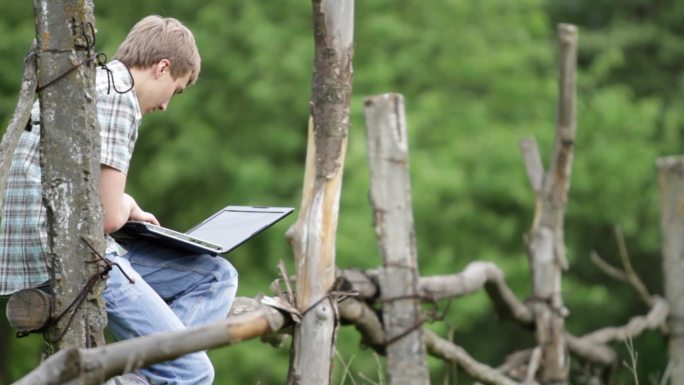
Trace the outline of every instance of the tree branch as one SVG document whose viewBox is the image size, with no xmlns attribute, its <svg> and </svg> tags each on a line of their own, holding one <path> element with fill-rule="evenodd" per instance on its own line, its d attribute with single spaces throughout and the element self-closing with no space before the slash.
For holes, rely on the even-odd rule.
<svg viewBox="0 0 684 385">
<path fill-rule="evenodd" d="M 647 330 L 654 330 L 662 326 L 667 321 L 667 317 L 669 313 L 669 306 L 665 300 L 657 296 L 650 297 L 653 305 L 648 313 L 644 316 L 638 316 L 631 318 L 626 325 L 619 327 L 608 327 L 594 331 L 581 337 L 581 340 L 594 344 L 604 344 L 615 341 L 623 341 L 628 338 L 633 338 L 641 334 Z"/>
<path fill-rule="evenodd" d="M 631 263 L 623 233 L 619 227 L 614 227 L 615 234 L 619 249 L 619 254 L 627 280 L 646 304 L 650 307 L 654 306 L 651 296 L 643 282 L 633 268 Z"/>
<path fill-rule="evenodd" d="M 654 305 L 650 309 L 649 313 L 644 316 L 633 317 L 626 325 L 618 327 L 608 327 L 594 331 L 583 336 L 577 337 L 570 334 L 566 334 L 568 347 L 572 354 L 585 360 L 605 366 L 611 366 L 615 364 L 617 359 L 616 353 L 606 344 L 617 341 L 623 341 L 629 338 L 634 338 L 640 335 L 647 330 L 654 330 L 665 325 L 669 311 L 669 306 L 665 300 L 654 295 L 651 300 Z"/>
<path fill-rule="evenodd" d="M 566 333 L 566 340 L 569 351 L 574 355 L 582 360 L 598 364 L 604 366 L 611 366 L 615 364 L 617 360 L 617 356 L 614 350 L 607 345 L 585 340 L 580 337 L 579 338 L 568 333 Z"/>
<path fill-rule="evenodd" d="M 495 306 L 497 313 L 503 318 L 507 317 L 516 320 L 525 325 L 533 323 L 533 316 L 527 305 L 520 301 L 506 283 L 503 272 L 493 263 L 480 261 L 475 261 L 466 266 L 462 272 L 457 274 L 420 277 L 418 283 L 418 294 L 423 301 L 435 301 L 443 299 L 459 297 L 473 293 L 484 288 Z M 358 270 L 343 270 L 337 274 L 345 283 L 346 290 L 357 290 L 358 298 L 373 300 L 378 295 L 377 278 L 379 271 L 375 270 L 362 271 Z"/>
<path fill-rule="evenodd" d="M 477 380 L 497 385 L 517 385 L 518 383 L 510 379 L 497 370 L 475 360 L 462 348 L 438 336 L 424 327 L 423 332 L 423 339 L 430 355 L 444 360 L 453 362 L 463 367 L 470 376 Z M 339 307 L 341 321 L 354 324 L 363 337 L 363 341 L 379 353 L 384 354 L 383 346 L 385 339 L 382 325 L 376 313 L 365 303 L 352 299 L 348 299 L 340 303 Z"/>
<path fill-rule="evenodd" d="M 431 331 L 424 329 L 424 338 L 428 351 L 432 356 L 439 357 L 445 360 L 454 362 L 461 366 L 470 376 L 477 380 L 497 385 L 517 385 L 519 383 L 509 378 L 496 369 L 476 361 L 462 348 L 448 341 L 439 337 Z"/>
<path fill-rule="evenodd" d="M 361 335 L 363 342 L 376 351 L 381 354 L 385 353 L 384 348 L 385 336 L 383 326 L 377 314 L 367 303 L 352 298 L 348 298 L 339 303 L 340 320 L 345 323 L 350 323 L 354 325 Z"/>
<path fill-rule="evenodd" d="M 623 282 L 627 282 L 629 281 L 625 273 L 621 270 L 611 265 L 600 256 L 597 251 L 591 251 L 590 258 L 594 265 L 605 274 L 614 279 Z"/>
<path fill-rule="evenodd" d="M 85 349 L 68 348 L 62 350 L 45 361 L 38 367 L 19 380 L 13 385 L 48 385 L 64 383 L 78 379 L 82 385 L 94 385 L 99 384 L 114 376 L 156 363 L 176 358 L 188 353 L 236 344 L 249 339 L 274 332 L 289 324 L 291 320 L 274 308 L 262 306 L 254 301 L 241 300 L 237 302 L 241 313 L 220 321 L 200 327 L 173 332 L 155 334 L 122 341 L 95 348 Z"/>
</svg>

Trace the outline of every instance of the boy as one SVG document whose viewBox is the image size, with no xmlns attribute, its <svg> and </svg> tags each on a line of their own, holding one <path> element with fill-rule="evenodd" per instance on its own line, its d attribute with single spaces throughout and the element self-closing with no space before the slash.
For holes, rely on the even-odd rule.
<svg viewBox="0 0 684 385">
<path fill-rule="evenodd" d="M 196 81 L 200 70 L 200 58 L 192 32 L 176 19 L 149 15 L 133 27 L 106 69 L 98 68 L 96 77 L 97 111 L 101 135 L 101 159 L 100 191 L 104 217 L 104 234 L 118 230 L 129 219 L 159 224 L 155 216 L 141 209 L 134 199 L 125 192 L 127 172 L 142 116 L 152 111 L 165 111 L 173 95 L 179 94 Z M 237 272 L 226 259 L 202 255 L 189 255 L 142 241 L 132 241 L 120 244 L 107 234 L 106 258 L 120 266 L 136 283 L 132 283 L 117 269 L 111 270 L 104 293 L 109 328 L 117 338 L 123 339 L 167 331 L 177 330 L 225 318 L 233 301 L 237 287 Z M 39 157 L 39 107 L 37 101 L 32 111 L 32 130 L 23 133 L 11 166 L 0 228 L 0 294 L 8 294 L 23 288 L 44 284 L 49 279 L 46 266 L 47 235 L 45 210 L 42 206 Z M 134 373 L 112 379 L 109 384 L 212 384 L 214 375 L 213 368 L 205 352 L 197 352 L 166 362 L 141 369 Z"/>
</svg>

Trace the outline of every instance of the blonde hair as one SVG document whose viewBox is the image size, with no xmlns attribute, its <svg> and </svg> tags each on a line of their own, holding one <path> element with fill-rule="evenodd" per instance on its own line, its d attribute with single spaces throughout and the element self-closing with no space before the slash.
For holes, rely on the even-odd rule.
<svg viewBox="0 0 684 385">
<path fill-rule="evenodd" d="M 126 38 L 119 47 L 114 59 L 118 60 L 133 68 L 147 68 L 157 63 L 163 59 L 169 59 L 171 63 L 171 75 L 175 79 L 191 74 L 189 85 L 195 82 L 200 72 L 201 60 L 192 32 L 178 20 L 174 18 L 164 18 L 153 14 L 142 19 L 132 28 Z"/>
</svg>

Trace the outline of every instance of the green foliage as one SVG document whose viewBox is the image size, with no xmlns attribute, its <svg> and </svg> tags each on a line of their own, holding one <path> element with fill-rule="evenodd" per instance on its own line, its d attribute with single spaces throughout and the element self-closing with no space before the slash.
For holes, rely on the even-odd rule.
<svg viewBox="0 0 684 385">
<path fill-rule="evenodd" d="M 489 260 L 500 266 L 513 290 L 524 299 L 530 292 L 529 270 L 521 239 L 531 224 L 534 202 L 518 147 L 519 139 L 535 135 L 546 163 L 551 155 L 555 123 L 557 76 L 555 23 L 575 22 L 580 28 L 580 59 L 577 142 L 566 223 L 566 240 L 571 267 L 563 283 L 564 297 L 571 314 L 566 324 L 578 336 L 600 327 L 623 324 L 631 316 L 646 311 L 630 288 L 606 280 L 587 260 L 592 249 L 616 265 L 615 225 L 623 229 L 634 265 L 653 293 L 659 293 L 661 280 L 658 189 L 654 164 L 658 156 L 681 152 L 684 99 L 680 93 L 684 2 L 632 0 L 618 7 L 608 0 L 557 2 L 538 0 L 441 1 L 428 4 L 417 1 L 374 0 L 356 2 L 354 77 L 351 122 L 337 237 L 337 266 L 371 268 L 380 265 L 367 194 L 369 183 L 363 115 L 363 97 L 394 91 L 405 96 L 409 133 L 413 204 L 421 274 L 456 273 L 473 260 Z M 165 224 L 184 230 L 225 204 L 300 205 L 313 52 L 310 3 L 269 1 L 192 2 L 177 0 L 97 2 L 98 49 L 113 55 L 128 29 L 144 15 L 155 13 L 181 18 L 194 31 L 204 60 L 199 82 L 171 102 L 169 112 L 145 117 L 129 176 L 129 191 Z M 446 322 L 429 325 L 443 336 L 451 324 L 455 329 L 454 339 L 479 360 L 497 366 L 508 352 L 534 345 L 532 333 L 496 319 L 487 296 L 481 293 L 453 301 Z M 30 6 L 20 2 L 2 2 L 0 28 L 0 122 L 7 123 L 14 107 L 20 81 L 22 60 L 35 34 Z M 286 376 L 289 352 L 254 341 L 210 352 L 217 369 L 217 384 L 282 384 Z M 291 251 L 282 236 L 297 214 L 229 255 L 242 277 L 238 296 L 252 296 L 265 291 L 278 274 L 277 263 L 283 259 L 294 273 Z M 352 328 L 341 328 L 338 338 L 339 357 L 335 363 L 335 384 L 380 382 L 379 364 Z M 665 350 L 663 340 L 653 332 L 635 340 L 641 381 L 664 368 Z M 18 377 L 37 363 L 40 339 L 14 341 L 11 346 L 12 377 Z M 428 362 L 436 384 L 448 368 L 433 358 Z M 630 372 L 619 371 L 619 379 L 629 382 Z"/>
</svg>

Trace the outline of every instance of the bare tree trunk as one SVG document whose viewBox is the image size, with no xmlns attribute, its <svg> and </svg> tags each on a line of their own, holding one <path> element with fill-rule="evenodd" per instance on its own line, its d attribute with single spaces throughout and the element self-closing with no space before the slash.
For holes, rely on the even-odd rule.
<svg viewBox="0 0 684 385">
<path fill-rule="evenodd" d="M 671 385 L 684 385 L 684 297 L 682 293 L 684 289 L 684 240 L 684 213 L 681 209 L 681 203 L 684 198 L 684 156 L 672 157 L 658 159 L 660 188 L 661 192 L 661 228 L 663 239 L 662 249 L 663 259 L 665 294 L 670 307 L 669 327 L 670 331 L 669 342 L 669 356 L 671 363 Z"/>
<path fill-rule="evenodd" d="M 571 25 L 561 24 L 558 28 L 558 36 L 560 48 L 560 61 L 559 96 L 555 147 L 549 171 L 544 175 L 536 142 L 529 140 L 522 143 L 528 175 L 533 188 L 537 196 L 537 209 L 527 243 L 533 277 L 533 311 L 535 315 L 536 335 L 537 341 L 541 349 L 542 363 L 538 377 L 541 382 L 567 383 L 569 370 L 569 358 L 566 345 L 564 319 L 567 312 L 563 304 L 561 293 L 561 284 L 562 270 L 567 268 L 565 253 L 563 221 L 570 181 L 576 126 L 576 92 L 575 88 L 576 68 L 577 28 Z"/>
<path fill-rule="evenodd" d="M 90 347 L 104 344 L 103 329 L 107 323 L 101 299 L 101 284 L 98 280 L 98 263 L 93 263 L 94 258 L 84 239 L 100 250 L 104 250 L 101 206 L 99 197 L 100 137 L 95 108 L 94 67 L 87 59 L 91 54 L 89 46 L 94 42 L 94 28 L 93 5 L 91 1 L 66 0 L 35 0 L 39 97 L 41 108 L 41 164 L 44 202 L 47 210 L 49 241 L 48 260 L 54 293 L 53 298 L 53 317 L 57 316 L 84 293 L 87 297 L 80 306 L 76 306 L 44 334 L 53 351 L 68 347 Z M 91 278 L 95 283 L 91 292 L 83 292 Z"/>
<path fill-rule="evenodd" d="M 386 342 L 389 383 L 394 385 L 429 384 L 419 299 L 418 294 L 418 268 L 408 158 L 408 142 L 403 97 L 398 94 L 386 94 L 365 99 L 365 110 L 370 172 L 370 197 L 374 215 L 374 225 L 384 263 L 384 267 L 380 275 L 380 286 Z"/>
<path fill-rule="evenodd" d="M 301 384 L 322 385 L 331 383 L 332 362 L 338 319 L 335 301 L 330 296 L 335 277 L 335 242 L 344 159 L 346 154 L 352 79 L 353 35 L 353 0 L 313 0 L 313 13 L 315 45 L 309 136 L 302 202 L 297 222 L 289 230 L 287 236 L 293 248 L 296 264 L 296 305 L 303 315 L 301 323 L 295 327 L 288 381 L 290 385 Z"/>
</svg>

